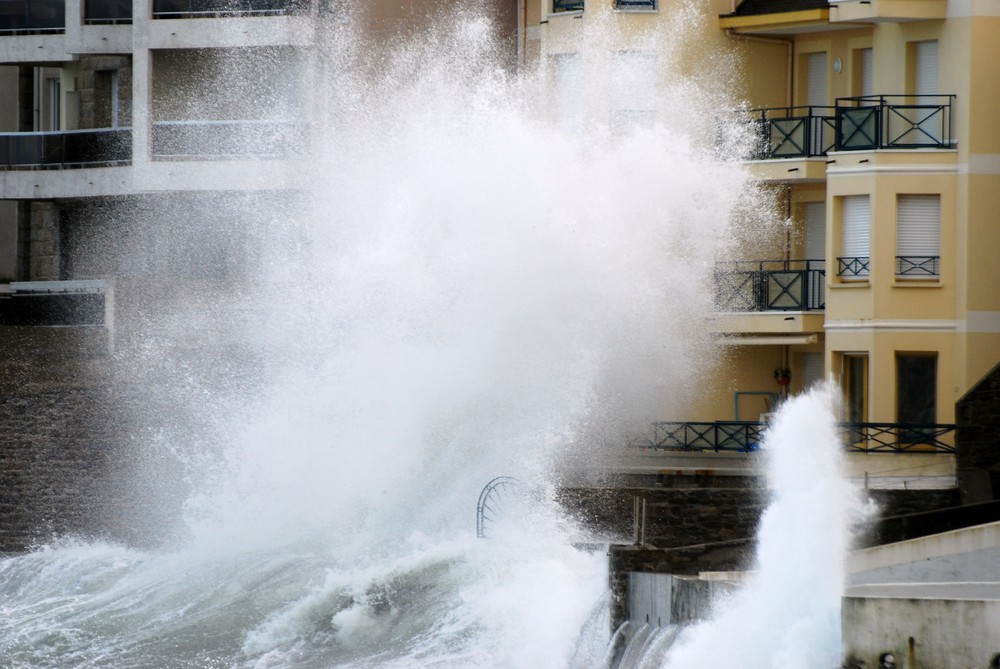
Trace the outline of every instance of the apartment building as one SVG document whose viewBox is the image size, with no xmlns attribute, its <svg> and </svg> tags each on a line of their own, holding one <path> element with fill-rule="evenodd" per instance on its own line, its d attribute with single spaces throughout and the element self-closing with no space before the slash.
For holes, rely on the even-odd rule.
<svg viewBox="0 0 1000 669">
<path fill-rule="evenodd" d="M 739 450 L 755 446 L 760 423 L 783 398 L 831 375 L 843 389 L 846 441 L 862 451 L 924 453 L 947 473 L 956 401 L 1000 362 L 1000 269 L 991 258 L 1000 247 L 998 141 L 993 125 L 1000 87 L 997 69 L 1000 3 L 941 0 L 746 0 L 697 5 L 703 13 L 690 61 L 697 62 L 708 54 L 735 54 L 733 94 L 745 102 L 745 108 L 720 111 L 720 126 L 746 128 L 753 139 L 745 160 L 754 177 L 772 193 L 774 216 L 787 224 L 749 242 L 734 257 L 720 259 L 716 273 L 716 312 L 707 317 L 725 354 L 714 376 L 703 379 L 689 414 L 658 425 L 654 443 L 662 447 Z M 557 92 L 585 37 L 580 26 L 602 14 L 617 33 L 606 48 L 627 51 L 634 36 L 669 23 L 685 4 L 657 1 L 589 0 L 585 3 L 545 0 L 539 8 L 540 57 Z"/>
</svg>

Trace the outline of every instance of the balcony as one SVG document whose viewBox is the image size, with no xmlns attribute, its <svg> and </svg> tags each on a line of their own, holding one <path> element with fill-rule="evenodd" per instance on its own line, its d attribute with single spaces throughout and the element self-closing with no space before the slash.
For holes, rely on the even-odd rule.
<svg viewBox="0 0 1000 669">
<path fill-rule="evenodd" d="M 717 421 L 713 422 L 657 422 L 652 424 L 652 433 L 649 439 L 632 441 L 631 446 L 637 448 L 668 451 L 754 452 L 762 446 L 768 425 L 760 421 Z M 847 451 L 865 453 L 926 453 L 949 454 L 955 452 L 954 441 L 955 424 L 928 424 L 870 423 L 842 422 L 837 425 L 840 440 Z"/>
<path fill-rule="evenodd" d="M 212 18 L 238 16 L 281 16 L 300 13 L 309 7 L 309 0 L 153 0 L 153 19 Z"/>
<path fill-rule="evenodd" d="M 715 271 L 716 306 L 718 310 L 730 312 L 809 311 L 825 309 L 825 263 L 821 260 L 778 260 L 774 261 L 737 261 L 720 265 Z"/>
<path fill-rule="evenodd" d="M 224 121 L 161 121 L 153 123 L 153 157 L 157 160 L 220 160 L 251 157 L 260 159 L 283 158 L 302 153 L 305 149 L 305 135 L 303 127 L 299 124 L 285 121 L 228 120 Z"/>
<path fill-rule="evenodd" d="M 738 113 L 738 118 L 750 128 L 754 140 L 748 158 L 752 160 L 796 159 L 826 156 L 831 151 L 866 151 L 882 149 L 953 149 L 955 144 L 952 127 L 952 110 L 956 95 L 879 95 L 837 99 L 834 107 L 797 107 L 758 109 Z"/>
<path fill-rule="evenodd" d="M 23 169 L 60 169 L 117 165 L 130 162 L 132 157 L 131 128 L 105 129 L 57 132 L 0 133 L 0 170 Z"/>
<path fill-rule="evenodd" d="M 132 0 L 84 0 L 84 23 L 88 25 L 121 24 L 128 24 L 132 22 Z"/>
<path fill-rule="evenodd" d="M 15 35 L 61 33 L 65 31 L 65 0 L 0 0 L 0 36 L 7 35 Z"/>
</svg>

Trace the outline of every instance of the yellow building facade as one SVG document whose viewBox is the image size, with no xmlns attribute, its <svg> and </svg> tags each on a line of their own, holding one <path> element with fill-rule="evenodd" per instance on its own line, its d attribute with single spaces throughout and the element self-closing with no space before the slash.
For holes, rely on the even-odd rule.
<svg viewBox="0 0 1000 669">
<path fill-rule="evenodd" d="M 720 77 L 719 71 L 699 72 L 699 63 L 725 61 L 732 77 L 724 80 L 745 108 L 734 112 L 755 139 L 746 163 L 755 178 L 772 192 L 775 217 L 789 223 L 719 263 L 716 273 L 718 311 L 707 318 L 725 346 L 721 365 L 703 382 L 689 415 L 664 418 L 705 423 L 757 420 L 785 396 L 830 376 L 843 388 L 845 421 L 859 425 L 854 438 L 865 450 L 948 451 L 956 401 L 1000 361 L 1000 268 L 993 257 L 1000 248 L 1000 225 L 996 214 L 1000 188 L 1000 135 L 995 128 L 1000 90 L 1000 1 L 936 0 L 754 0 L 684 3 L 590 0 L 585 4 L 543 0 L 533 6 L 539 25 L 525 24 L 525 54 L 536 53 L 550 76 L 589 34 L 581 27 L 603 21 L 611 49 L 627 49 L 650 34 L 684 41 L 679 74 Z M 694 11 L 700 19 L 686 19 L 684 37 L 671 34 L 678 13 Z"/>
</svg>

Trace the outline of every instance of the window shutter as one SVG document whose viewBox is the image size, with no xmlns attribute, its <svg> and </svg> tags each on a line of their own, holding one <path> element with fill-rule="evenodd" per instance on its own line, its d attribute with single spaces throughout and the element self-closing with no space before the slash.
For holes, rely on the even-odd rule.
<svg viewBox="0 0 1000 669">
<path fill-rule="evenodd" d="M 899 195 L 897 202 L 897 274 L 905 276 L 935 276 L 939 274 L 937 262 L 929 259 L 940 256 L 940 195 Z"/>
<path fill-rule="evenodd" d="M 820 261 L 825 260 L 825 233 L 826 227 L 824 202 L 810 202 L 805 204 L 805 260 Z"/>
<path fill-rule="evenodd" d="M 915 94 L 920 95 L 938 95 L 938 44 L 936 40 L 916 42 L 915 47 Z"/>
<path fill-rule="evenodd" d="M 576 125 L 582 120 L 583 112 L 582 106 L 584 101 L 583 90 L 582 62 L 578 53 L 564 53 L 551 56 L 551 63 L 553 71 L 553 92 L 555 99 L 554 106 L 557 118 L 562 124 Z"/>
<path fill-rule="evenodd" d="M 823 353 L 802 353 L 802 386 L 805 390 L 823 381 L 824 380 L 823 367 Z"/>
<path fill-rule="evenodd" d="M 843 258 L 860 258 L 865 259 L 865 266 L 870 255 L 870 203 L 868 195 L 846 196 L 843 201 Z M 860 267 L 855 271 L 845 272 L 849 276 L 860 276 L 867 277 L 869 273 L 866 267 Z"/>
<path fill-rule="evenodd" d="M 862 50 L 861 59 L 861 65 L 862 69 L 861 76 L 861 89 L 860 94 L 863 96 L 869 96 L 873 95 L 874 88 L 873 83 L 873 48 L 867 48 Z"/>
<path fill-rule="evenodd" d="M 827 103 L 827 56 L 825 52 L 813 53 L 808 55 L 807 105 L 812 106 L 825 106 Z"/>
</svg>

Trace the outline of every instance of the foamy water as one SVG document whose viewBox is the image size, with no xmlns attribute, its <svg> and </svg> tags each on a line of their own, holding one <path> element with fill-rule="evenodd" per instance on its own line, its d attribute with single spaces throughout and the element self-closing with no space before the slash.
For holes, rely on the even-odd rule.
<svg viewBox="0 0 1000 669">
<path fill-rule="evenodd" d="M 262 231 L 253 280 L 268 288 L 233 306 L 253 311 L 255 328 L 241 334 L 269 364 L 252 406 L 219 419 L 227 439 L 205 450 L 205 434 L 168 445 L 189 487 L 178 540 L 152 552 L 100 541 L 67 539 L 0 562 L 0 662 L 9 667 L 541 667 L 594 666 L 603 640 L 592 619 L 606 588 L 606 557 L 571 547 L 579 532 L 548 499 L 562 463 L 586 458 L 598 467 L 603 449 L 624 445 L 623 435 L 684 401 L 673 389 L 686 387 L 707 352 L 700 322 L 711 306 L 710 277 L 734 208 L 752 194 L 741 169 L 720 162 L 684 121 L 716 99 L 690 82 L 678 82 L 659 97 L 685 107 L 684 117 L 624 130 L 596 117 L 568 129 L 538 115 L 534 77 L 514 78 L 496 66 L 482 20 L 467 17 L 378 61 L 378 76 L 357 74 L 350 36 L 335 34 L 327 58 L 342 65 L 323 90 L 329 102 L 315 118 L 314 154 L 300 178 L 312 187 L 310 205 Z M 528 518 L 485 541 L 475 539 L 475 501 L 483 484 L 499 474 L 517 475 L 540 491 Z M 157 333 L 157 342 L 188 335 L 216 315 L 193 310 L 177 316 L 178 332 Z M 165 355 L 151 342 L 131 362 L 137 375 Z M 191 402 L 221 401 L 209 386 Z M 587 82 L 599 96 L 601 79 Z"/>
</svg>

